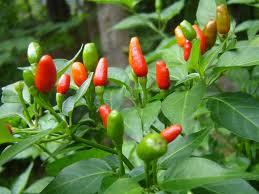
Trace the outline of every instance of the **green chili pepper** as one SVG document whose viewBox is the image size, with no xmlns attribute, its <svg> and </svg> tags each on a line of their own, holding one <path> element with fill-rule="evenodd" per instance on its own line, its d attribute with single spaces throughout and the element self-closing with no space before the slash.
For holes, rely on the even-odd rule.
<svg viewBox="0 0 259 194">
<path fill-rule="evenodd" d="M 34 85 L 34 76 L 31 70 L 24 70 L 23 73 L 23 77 L 25 84 L 29 87 L 33 85 Z"/>
<path fill-rule="evenodd" d="M 83 62 L 86 67 L 88 71 L 93 72 L 95 71 L 98 61 L 98 53 L 96 47 L 94 43 L 89 43 L 85 44 L 83 51 Z"/>
<path fill-rule="evenodd" d="M 191 22 L 190 24 L 187 20 L 183 20 L 180 24 L 180 27 L 185 37 L 190 41 L 196 37 L 196 33 L 191 24 Z"/>
<path fill-rule="evenodd" d="M 35 42 L 31 42 L 28 47 L 27 54 L 28 60 L 30 64 L 38 63 L 39 60 L 41 56 L 42 52 L 41 48 L 39 43 Z"/>
<path fill-rule="evenodd" d="M 167 149 L 167 142 L 157 133 L 152 133 L 147 135 L 140 141 L 140 142 L 137 147 L 137 153 L 140 159 L 142 159 L 144 162 L 149 163 L 149 162 L 157 159 L 166 153 Z"/>
<path fill-rule="evenodd" d="M 107 133 L 108 135 L 113 141 L 116 145 L 117 146 L 119 146 L 123 144 L 124 125 L 123 118 L 121 114 L 121 113 L 116 110 L 112 110 L 108 117 L 107 126 Z"/>
</svg>

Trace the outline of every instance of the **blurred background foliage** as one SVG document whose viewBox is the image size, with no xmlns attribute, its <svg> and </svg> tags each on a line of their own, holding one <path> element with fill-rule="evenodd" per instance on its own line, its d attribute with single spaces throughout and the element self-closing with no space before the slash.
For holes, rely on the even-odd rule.
<svg viewBox="0 0 259 194">
<path fill-rule="evenodd" d="M 83 0 L 14 0 L 10 1 L 6 0 L 0 0 L 0 78 L 0 85 L 1 87 L 20 79 L 21 72 L 17 71 L 17 67 L 29 65 L 26 58 L 26 51 L 28 43 L 34 40 L 39 41 L 44 49 L 44 53 L 48 53 L 53 55 L 57 58 L 70 58 L 80 46 L 81 43 L 85 43 L 91 41 L 97 42 L 101 52 L 103 46 L 100 38 L 102 31 L 97 27 L 105 24 L 98 24 L 97 14 L 102 14 L 102 10 L 93 1 L 102 2 L 112 2 L 114 1 L 91 0 L 91 2 Z M 229 0 L 231 13 L 238 24 L 247 21 L 237 29 L 241 38 L 245 39 L 247 35 L 243 32 L 252 25 L 259 26 L 259 14 L 256 5 L 253 1 Z M 127 33 L 121 33 L 123 36 L 128 35 L 125 40 L 132 36 L 137 34 L 140 38 L 142 43 L 144 52 L 147 53 L 156 47 L 162 37 L 157 33 L 144 25 L 131 25 L 127 27 Z M 174 14 L 169 20 L 164 29 L 164 33 L 168 36 L 172 35 L 172 29 L 184 18 L 191 22 L 195 22 L 196 12 L 198 6 L 199 0 L 184 0 L 179 13 Z M 122 6 L 113 4 L 124 12 L 124 17 L 133 13 L 150 13 L 155 12 L 154 0 L 143 0 L 138 2 L 133 11 Z M 163 9 L 179 1 L 169 0 L 163 0 Z M 125 46 L 123 50 L 126 59 L 121 64 L 126 63 L 127 48 Z M 117 52 L 116 50 L 111 52 Z"/>
</svg>

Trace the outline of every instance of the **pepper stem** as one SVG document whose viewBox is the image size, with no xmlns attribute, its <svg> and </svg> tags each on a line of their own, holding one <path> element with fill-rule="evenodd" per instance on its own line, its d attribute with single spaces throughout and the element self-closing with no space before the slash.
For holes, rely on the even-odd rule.
<svg viewBox="0 0 259 194">
<path fill-rule="evenodd" d="M 118 156 L 119 162 L 120 160 L 119 175 L 121 176 L 125 175 L 125 169 L 123 163 L 123 158 L 122 149 L 122 145 L 116 145 L 116 148 Z"/>
<path fill-rule="evenodd" d="M 152 169 L 153 173 L 153 184 L 156 185 L 157 185 L 157 160 L 153 161 Z"/>
<path fill-rule="evenodd" d="M 149 191 L 150 187 L 150 180 L 151 182 L 150 177 L 150 162 L 145 162 L 145 168 L 146 182 L 146 187 Z"/>
</svg>

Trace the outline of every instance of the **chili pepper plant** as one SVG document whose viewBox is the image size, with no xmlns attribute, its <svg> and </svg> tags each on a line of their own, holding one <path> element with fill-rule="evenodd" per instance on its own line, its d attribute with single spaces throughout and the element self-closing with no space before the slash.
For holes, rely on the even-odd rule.
<svg viewBox="0 0 259 194">
<path fill-rule="evenodd" d="M 33 166 L 33 162 L 17 180 L 10 189 L 16 193 L 68 194 L 79 193 L 130 194 L 152 193 L 197 194 L 206 193 L 233 194 L 238 193 L 249 194 L 258 193 L 253 186 L 259 178 L 257 153 L 259 138 L 259 103 L 255 96 L 244 87 L 234 92 L 224 92 L 218 83 L 223 77 L 234 72 L 240 76 L 245 72 L 252 78 L 258 73 L 259 55 L 258 39 L 247 41 L 237 41 L 234 31 L 235 23 L 232 19 L 225 4 L 215 4 L 213 10 L 215 17 L 200 18 L 197 13 L 197 23 L 193 24 L 184 19 L 173 31 L 176 37 L 168 37 L 154 52 L 144 55 L 139 38 L 133 36 L 129 42 L 128 65 L 125 69 L 112 66 L 109 62 L 109 56 L 101 56 L 94 43 L 83 44 L 72 59 L 57 59 L 42 48 L 38 42 L 29 43 L 27 56 L 30 66 L 18 69 L 23 75 L 23 80 L 2 88 L 2 104 L 0 108 L 1 127 L 0 142 L 6 146 L 0 157 L 0 165 L 4 168 L 7 163 L 30 149 L 32 158 L 40 157 L 46 173 L 45 177 L 27 187 L 28 178 Z M 227 150 L 219 157 L 215 157 L 217 143 Z M 156 1 L 157 14 L 161 12 L 161 1 Z M 225 136 L 231 142 L 225 142 Z M 230 152 L 226 146 L 231 146 Z"/>
</svg>

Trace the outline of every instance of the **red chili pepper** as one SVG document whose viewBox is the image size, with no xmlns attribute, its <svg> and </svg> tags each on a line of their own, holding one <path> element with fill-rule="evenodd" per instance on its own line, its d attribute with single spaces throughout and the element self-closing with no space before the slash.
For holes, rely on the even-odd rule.
<svg viewBox="0 0 259 194">
<path fill-rule="evenodd" d="M 103 123 L 104 126 L 107 127 L 107 120 L 109 115 L 111 111 L 110 107 L 106 104 L 103 104 L 103 105 L 99 107 L 98 111 L 102 119 Z"/>
<path fill-rule="evenodd" d="M 156 64 L 156 78 L 157 84 L 160 89 L 167 90 L 170 86 L 170 77 L 168 67 L 167 69 L 166 65 L 164 61 L 157 61 Z"/>
<path fill-rule="evenodd" d="M 139 41 L 137 37 L 133 37 L 130 42 L 130 44 L 129 49 L 130 47 L 129 56 L 129 63 L 130 63 L 133 70 L 135 74 L 139 77 L 146 77 L 146 76 L 148 72 L 148 68 L 144 57 L 142 51 Z"/>
<path fill-rule="evenodd" d="M 182 129 L 181 125 L 177 124 L 176 124 L 174 125 L 173 125 L 169 127 L 168 127 L 160 132 L 160 135 L 169 143 L 171 142 L 179 136 L 180 133 L 181 135 Z"/>
<path fill-rule="evenodd" d="M 107 58 L 106 59 L 105 57 L 100 59 L 96 68 L 93 80 L 93 82 L 95 86 L 105 86 L 107 82 L 108 71 L 108 67 Z"/>
<path fill-rule="evenodd" d="M 70 75 L 68 74 L 63 74 L 59 80 L 58 82 L 57 89 L 57 93 L 64 94 L 66 94 L 69 89 L 70 85 Z"/>
<path fill-rule="evenodd" d="M 178 45 L 181 47 L 183 47 L 185 43 L 186 39 L 180 27 L 181 26 L 177 26 L 174 31 L 175 33 L 176 40 Z"/>
<path fill-rule="evenodd" d="M 185 61 L 188 61 L 191 51 L 192 45 L 190 41 L 188 40 L 187 39 L 184 45 L 184 57 Z"/>
<path fill-rule="evenodd" d="M 51 56 L 47 55 L 43 55 L 45 56 L 42 56 L 37 66 L 36 72 L 35 75 L 35 85 L 39 92 L 46 93 L 48 92 L 52 89 L 55 84 L 57 78 L 57 74 L 55 65 Z"/>
<path fill-rule="evenodd" d="M 206 50 L 206 38 L 204 34 L 200 28 L 199 29 L 198 25 L 193 25 L 193 27 L 196 33 L 196 36 L 199 40 L 200 38 L 200 48 L 201 54 L 204 54 Z"/>
<path fill-rule="evenodd" d="M 74 62 L 72 66 L 72 76 L 75 83 L 79 88 L 84 82 L 87 78 L 88 77 L 87 70 L 83 64 L 79 62 Z"/>
</svg>

